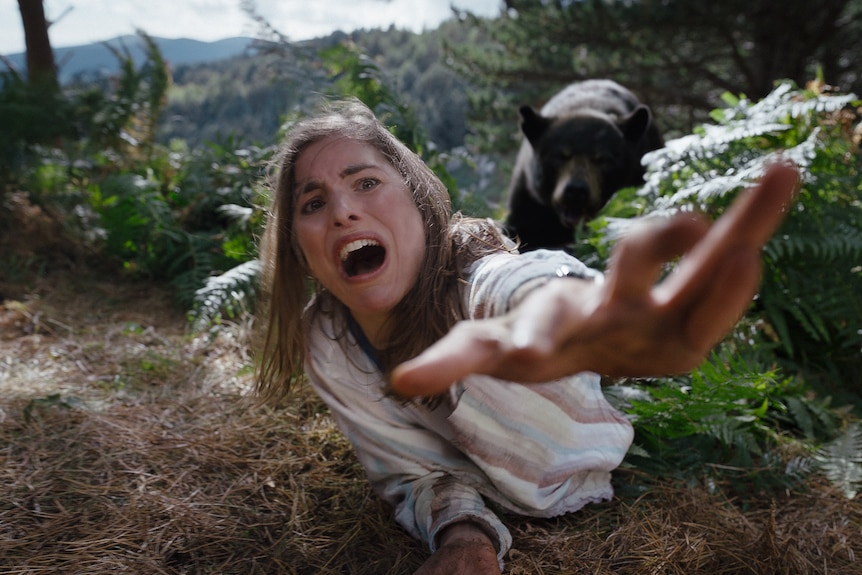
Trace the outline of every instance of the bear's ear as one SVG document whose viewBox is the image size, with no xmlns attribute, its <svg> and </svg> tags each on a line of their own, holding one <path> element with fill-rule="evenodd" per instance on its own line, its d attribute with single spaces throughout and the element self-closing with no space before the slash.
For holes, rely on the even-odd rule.
<svg viewBox="0 0 862 575">
<path fill-rule="evenodd" d="M 542 116 L 531 107 L 526 105 L 520 107 L 519 111 L 522 119 L 520 127 L 523 134 L 531 144 L 535 144 L 544 134 L 551 124 L 551 120 Z"/>
<path fill-rule="evenodd" d="M 651 115 L 649 109 L 643 105 L 639 105 L 634 111 L 627 116 L 621 119 L 618 124 L 626 140 L 632 142 L 636 142 L 640 140 L 646 132 L 651 120 Z"/>
</svg>

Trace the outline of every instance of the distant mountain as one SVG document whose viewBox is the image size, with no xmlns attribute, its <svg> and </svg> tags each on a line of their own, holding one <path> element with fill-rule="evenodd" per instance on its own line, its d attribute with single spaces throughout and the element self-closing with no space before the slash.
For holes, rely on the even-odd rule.
<svg viewBox="0 0 862 575">
<path fill-rule="evenodd" d="M 139 63 L 145 61 L 145 46 L 143 41 L 138 35 L 127 35 L 103 42 L 63 48 L 55 48 L 55 57 L 59 70 L 60 83 L 65 83 L 77 77 L 90 78 L 116 73 L 119 68 L 117 59 L 106 44 L 111 46 L 123 53 L 127 50 L 134 60 Z M 158 46 L 164 59 L 172 66 L 204 63 L 227 59 L 241 54 L 250 49 L 254 39 L 245 37 L 237 37 L 211 42 L 205 42 L 189 39 L 169 39 L 152 37 Z M 24 70 L 26 66 L 26 56 L 23 52 L 6 57 L 19 70 Z"/>
</svg>

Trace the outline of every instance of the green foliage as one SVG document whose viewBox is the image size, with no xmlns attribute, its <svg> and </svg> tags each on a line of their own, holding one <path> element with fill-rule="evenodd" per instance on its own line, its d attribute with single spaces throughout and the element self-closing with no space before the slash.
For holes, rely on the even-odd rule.
<svg viewBox="0 0 862 575">
<path fill-rule="evenodd" d="M 92 189 L 92 204 L 105 231 L 105 253 L 121 260 L 124 269 L 130 272 L 170 281 L 175 285 L 178 302 L 191 307 L 198 291 L 208 278 L 256 257 L 255 235 L 259 232 L 264 220 L 263 210 L 259 203 L 259 181 L 264 165 L 272 155 L 273 148 L 241 147 L 234 138 L 191 152 L 185 151 L 181 161 L 167 180 L 151 170 L 145 174 L 123 173 L 108 178 Z"/>
<path fill-rule="evenodd" d="M 194 309 L 190 316 L 193 330 L 200 331 L 209 326 L 218 324 L 223 318 L 234 319 L 253 310 L 261 270 L 259 260 L 249 260 L 232 268 L 221 274 L 207 278 L 204 286 L 198 289 L 195 294 Z"/>
<path fill-rule="evenodd" d="M 138 32 L 146 47 L 146 60 L 139 68 L 127 47 L 106 45 L 118 60 L 120 72 L 114 81 L 111 90 L 99 85 L 87 85 L 79 88 L 73 87 L 71 99 L 76 112 L 76 137 L 89 139 L 93 149 L 120 148 L 124 146 L 123 142 L 139 147 L 144 154 L 150 150 L 155 140 L 156 127 L 166 102 L 166 96 L 170 81 L 168 67 L 154 41 L 143 32 Z"/>
<path fill-rule="evenodd" d="M 612 388 L 612 392 L 627 412 L 633 416 L 636 431 L 635 444 L 626 463 L 657 476 L 670 476 L 692 481 L 708 477 L 727 480 L 737 489 L 791 487 L 805 477 L 802 471 L 811 467 L 813 463 L 787 465 L 783 454 L 791 448 L 809 461 L 806 444 L 834 436 L 840 423 L 838 414 L 831 410 L 828 400 L 816 400 L 805 397 L 800 381 L 789 378 L 781 378 L 776 370 L 766 371 L 740 355 L 732 355 L 726 349 L 712 355 L 701 367 L 687 376 Z"/>
<path fill-rule="evenodd" d="M 49 143 L 69 129 L 68 120 L 68 103 L 57 90 L 44 89 L 30 84 L 22 77 L 11 71 L 0 73 L 0 155 L 0 185 L 13 181 L 29 163 L 33 156 L 32 148 L 41 144 Z"/>
<path fill-rule="evenodd" d="M 120 74 L 105 85 L 73 86 L 57 97 L 56 106 L 66 120 L 45 131 L 38 122 L 30 130 L 24 120 L 22 129 L 11 134 L 12 144 L 2 147 L 3 159 L 19 160 L 12 174 L 14 185 L 28 191 L 31 199 L 51 207 L 52 213 L 65 214 L 67 227 L 79 229 L 80 240 L 131 276 L 145 276 L 173 283 L 178 302 L 191 308 L 196 293 L 210 277 L 256 257 L 255 237 L 264 221 L 263 209 L 258 202 L 260 177 L 275 148 L 246 146 L 232 136 L 191 151 L 179 141 L 167 147 L 155 143 L 155 132 L 169 83 L 167 67 L 154 41 L 142 34 L 147 47 L 147 61 L 137 67 L 128 50 L 109 46 L 120 63 Z M 13 79 L 2 92 L 3 101 L 26 102 L 29 88 Z M 42 110 L 35 106 L 24 110 L 37 119 Z"/>
<path fill-rule="evenodd" d="M 844 432 L 819 450 L 816 456 L 816 462 L 829 480 L 835 485 L 839 487 L 848 499 L 853 499 L 862 488 L 862 427 L 857 423 L 848 426 Z"/>
<path fill-rule="evenodd" d="M 767 485 L 788 477 L 775 455 L 798 439 L 815 445 L 837 435 L 840 413 L 828 407 L 831 394 L 862 409 L 858 388 L 862 366 L 862 239 L 858 222 L 862 221 L 862 157 L 851 136 L 860 119 L 856 96 L 795 89 L 791 83 L 783 83 L 759 103 L 726 95 L 728 107 L 712 113 L 716 123 L 699 127 L 694 134 L 674 140 L 645 158 L 649 170 L 644 188 L 623 191 L 604 211 L 605 217 L 591 223 L 591 232 L 579 240 L 578 251 L 594 250 L 593 263 L 603 263 L 614 240 L 640 217 L 664 217 L 681 210 L 699 210 L 718 217 L 740 190 L 752 184 L 778 157 L 798 163 L 803 174 L 802 190 L 785 223 L 765 249 L 762 287 L 752 307 L 710 361 L 688 377 L 656 381 L 639 387 L 647 399 L 629 402 L 628 408 L 635 417 L 639 450 L 633 451 L 632 462 L 657 472 L 689 470 L 694 474 L 721 475 L 733 468 L 751 481 L 755 468 L 768 471 L 757 479 Z"/>
<path fill-rule="evenodd" d="M 147 63 L 137 68 L 128 51 L 109 46 L 120 62 L 121 72 L 118 77 L 97 85 L 71 86 L 62 91 L 45 89 L 41 86 L 28 84 L 12 71 L 0 75 L 0 166 L 0 183 L 40 191 L 39 182 L 28 181 L 28 176 L 39 169 L 47 150 L 58 150 L 63 156 L 59 158 L 51 157 L 67 172 L 78 171 L 94 156 L 110 155 L 113 162 L 147 160 L 155 137 L 155 128 L 162 109 L 169 81 L 167 66 L 154 42 L 146 34 L 140 33 L 147 46 Z M 108 162 L 101 162 L 99 168 L 104 169 Z"/>
<path fill-rule="evenodd" d="M 862 158 L 851 137 L 854 121 L 854 95 L 831 95 L 795 89 L 786 82 L 757 104 L 738 99 L 734 106 L 713 115 L 720 123 L 700 128 L 695 134 L 669 142 L 665 148 L 651 155 L 648 182 L 640 192 L 645 202 L 644 214 L 662 214 L 693 207 L 717 215 L 731 201 L 734 192 L 752 183 L 776 157 L 792 160 L 804 170 L 804 181 L 798 200 L 782 229 L 766 246 L 763 285 L 752 317 L 758 318 L 761 335 L 778 345 L 779 359 L 788 370 L 803 372 L 810 383 L 822 378 L 840 378 L 849 386 L 860 381 L 862 338 L 862 233 L 857 222 L 862 221 Z"/>
</svg>

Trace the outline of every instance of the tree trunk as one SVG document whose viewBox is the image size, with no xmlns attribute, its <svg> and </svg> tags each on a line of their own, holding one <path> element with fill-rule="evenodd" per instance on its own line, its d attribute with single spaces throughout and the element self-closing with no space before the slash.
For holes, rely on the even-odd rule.
<svg viewBox="0 0 862 575">
<path fill-rule="evenodd" d="M 21 14 L 25 37 L 28 80 L 31 85 L 58 87 L 57 70 L 48 33 L 49 24 L 46 19 L 42 0 L 17 0 Z"/>
</svg>

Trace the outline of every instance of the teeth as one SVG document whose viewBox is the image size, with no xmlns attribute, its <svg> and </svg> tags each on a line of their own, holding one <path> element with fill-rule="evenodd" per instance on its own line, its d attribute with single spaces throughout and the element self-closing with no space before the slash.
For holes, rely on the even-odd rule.
<svg viewBox="0 0 862 575">
<path fill-rule="evenodd" d="M 375 246 L 380 244 L 376 241 L 371 239 L 360 239 L 351 242 L 342 247 L 339 254 L 341 260 L 345 261 L 349 255 L 351 253 L 367 246 Z"/>
</svg>

